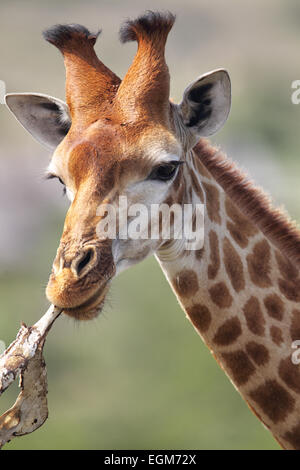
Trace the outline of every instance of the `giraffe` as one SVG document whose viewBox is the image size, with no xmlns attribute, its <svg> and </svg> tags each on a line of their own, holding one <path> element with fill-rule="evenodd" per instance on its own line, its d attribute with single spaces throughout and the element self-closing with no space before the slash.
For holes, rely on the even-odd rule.
<svg viewBox="0 0 300 470">
<path fill-rule="evenodd" d="M 63 309 L 65 314 L 80 320 L 95 318 L 101 311 L 112 279 L 122 271 L 151 255 L 155 255 L 187 317 L 250 408 L 284 449 L 300 449 L 300 369 L 291 360 L 293 341 L 300 339 L 300 233 L 285 213 L 273 207 L 268 197 L 248 179 L 221 150 L 212 146 L 207 138 L 223 126 L 229 114 L 231 97 L 229 74 L 222 68 L 202 75 L 187 87 L 180 105 L 169 100 L 170 77 L 165 59 L 165 43 L 176 18 L 170 13 L 149 12 L 133 20 L 127 20 L 120 29 L 121 42 L 138 41 L 137 51 L 123 81 L 101 62 L 95 53 L 94 46 L 99 33 L 93 34 L 81 25 L 57 25 L 43 32 L 45 39 L 59 49 L 63 56 L 66 70 L 66 103 L 47 95 L 27 93 L 6 95 L 6 104 L 27 131 L 53 152 L 47 171 L 48 178 L 58 178 L 65 188 L 71 203 L 67 213 L 61 238 L 46 291 L 49 301 Z M 149 207 L 153 203 L 204 204 L 204 245 L 198 250 L 187 250 L 183 242 L 170 236 L 170 240 L 157 239 L 125 240 L 119 238 L 98 240 L 95 227 L 101 218 L 96 210 L 100 203 L 117 204 L 119 195 L 126 196 L 129 205 L 137 201 Z"/>
</svg>

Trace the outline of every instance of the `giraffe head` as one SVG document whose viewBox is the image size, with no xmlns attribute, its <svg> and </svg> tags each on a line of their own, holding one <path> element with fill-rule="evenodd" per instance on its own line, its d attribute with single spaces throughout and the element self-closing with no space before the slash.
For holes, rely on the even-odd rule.
<svg viewBox="0 0 300 470">
<path fill-rule="evenodd" d="M 186 170 L 180 163 L 185 161 L 187 151 L 194 146 L 200 136 L 207 136 L 217 131 L 226 121 L 230 106 L 230 82 L 227 72 L 222 69 L 203 75 L 186 88 L 181 104 L 175 105 L 169 101 L 169 74 L 164 56 L 165 44 L 175 18 L 170 14 L 149 13 L 133 21 L 128 21 L 121 29 L 120 35 L 122 42 L 134 40 L 138 42 L 138 49 L 132 64 L 122 81 L 98 59 L 93 47 L 99 34 L 92 34 L 81 25 L 57 25 L 45 32 L 44 37 L 62 52 L 66 69 L 66 103 L 42 94 L 10 94 L 6 96 L 6 103 L 17 119 L 35 138 L 54 152 L 47 170 L 49 177 L 56 177 L 63 183 L 71 203 L 66 216 L 63 232 L 54 262 L 46 293 L 49 300 L 69 315 L 81 319 L 91 319 L 100 312 L 111 280 L 118 272 L 155 252 L 166 241 L 159 238 L 142 238 L 138 240 L 100 237 L 97 228 L 104 217 L 104 212 L 99 211 L 99 207 L 114 206 L 120 215 L 120 196 L 126 198 L 127 207 L 139 202 L 148 208 L 151 204 L 182 202 L 185 188 L 181 181 Z"/>
</svg>

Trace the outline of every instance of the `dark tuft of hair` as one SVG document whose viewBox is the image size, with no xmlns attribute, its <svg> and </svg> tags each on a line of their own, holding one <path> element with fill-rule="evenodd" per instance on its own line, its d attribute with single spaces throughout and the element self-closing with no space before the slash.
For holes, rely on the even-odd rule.
<svg viewBox="0 0 300 470">
<path fill-rule="evenodd" d="M 57 24 L 48 29 L 43 32 L 44 39 L 57 47 L 61 49 L 67 47 L 67 44 L 74 40 L 87 41 L 93 46 L 94 45 L 101 30 L 96 33 L 92 33 L 85 27 L 79 24 Z"/>
<path fill-rule="evenodd" d="M 170 12 L 164 12 L 166 13 L 159 12 L 147 11 L 146 13 L 134 20 L 127 20 L 121 27 L 119 32 L 120 42 L 125 43 L 131 41 L 137 41 L 140 36 L 144 36 L 149 37 L 153 34 L 158 33 L 163 33 L 167 35 L 171 29 L 175 21 L 176 17 Z"/>
</svg>

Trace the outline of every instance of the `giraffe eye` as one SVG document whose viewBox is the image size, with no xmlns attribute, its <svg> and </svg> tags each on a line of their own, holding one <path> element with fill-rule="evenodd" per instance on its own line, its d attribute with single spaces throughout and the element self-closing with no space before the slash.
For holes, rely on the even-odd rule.
<svg viewBox="0 0 300 470">
<path fill-rule="evenodd" d="M 179 165 L 183 163 L 183 161 L 171 161 L 171 162 L 161 165 L 158 166 L 153 169 L 148 178 L 152 180 L 167 181 L 172 179 L 177 171 Z"/>
</svg>

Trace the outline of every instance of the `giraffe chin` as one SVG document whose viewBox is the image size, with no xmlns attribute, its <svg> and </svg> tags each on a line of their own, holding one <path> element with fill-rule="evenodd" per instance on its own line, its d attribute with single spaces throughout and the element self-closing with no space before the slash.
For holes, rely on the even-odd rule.
<svg viewBox="0 0 300 470">
<path fill-rule="evenodd" d="M 101 289 L 96 292 L 92 297 L 81 305 L 76 307 L 70 308 L 64 308 L 63 313 L 71 317 L 81 321 L 86 321 L 91 320 L 97 317 L 101 312 L 103 308 L 105 302 L 105 298 L 109 288 L 107 284 L 105 287 L 101 286 Z"/>
</svg>

